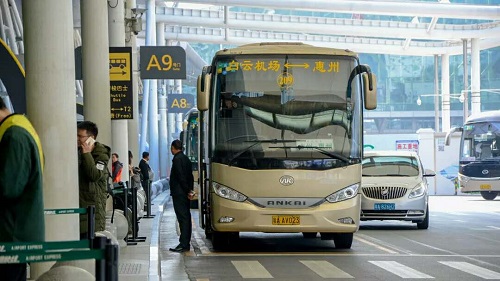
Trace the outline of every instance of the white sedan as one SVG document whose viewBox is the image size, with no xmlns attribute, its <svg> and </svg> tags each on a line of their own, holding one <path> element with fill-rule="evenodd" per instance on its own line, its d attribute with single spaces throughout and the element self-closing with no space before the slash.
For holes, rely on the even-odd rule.
<svg viewBox="0 0 500 281">
<path fill-rule="evenodd" d="M 424 170 L 418 154 L 410 151 L 370 151 L 364 153 L 364 158 L 362 164 L 363 167 L 361 211 L 361 220 L 398 220 L 409 221 L 417 223 L 417 229 L 427 229 L 429 225 L 428 194 L 428 188 L 427 177 L 435 176 L 434 171 L 427 169 Z"/>
</svg>

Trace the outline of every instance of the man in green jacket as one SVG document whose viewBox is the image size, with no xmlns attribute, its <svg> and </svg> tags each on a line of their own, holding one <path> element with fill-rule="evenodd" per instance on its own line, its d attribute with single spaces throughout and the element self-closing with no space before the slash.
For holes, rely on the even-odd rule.
<svg viewBox="0 0 500 281">
<path fill-rule="evenodd" d="M 95 141 L 98 134 L 98 129 L 95 123 L 88 121 L 82 121 L 77 127 L 78 148 L 79 186 L 79 202 L 80 208 L 86 208 L 91 205 L 95 205 L 95 231 L 101 231 L 105 230 L 107 189 L 109 177 L 108 163 L 110 158 L 110 147 Z M 88 231 L 87 226 L 87 215 L 80 215 L 80 233 L 82 237 L 86 237 Z"/>
<path fill-rule="evenodd" d="M 42 171 L 44 162 L 41 142 L 33 126 L 25 116 L 18 114 L 11 114 L 0 96 L 0 242 L 43 242 L 45 238 Z M 0 280 L 26 280 L 26 264 L 4 264 L 0 264 Z"/>
</svg>

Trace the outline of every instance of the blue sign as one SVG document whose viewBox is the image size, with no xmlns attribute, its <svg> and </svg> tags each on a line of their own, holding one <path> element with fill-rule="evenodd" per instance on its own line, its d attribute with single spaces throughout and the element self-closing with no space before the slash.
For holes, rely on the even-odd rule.
<svg viewBox="0 0 500 281">
<path fill-rule="evenodd" d="M 195 106 L 194 103 L 194 96 L 190 94 L 169 94 L 167 97 L 167 113 L 186 113 Z"/>
</svg>

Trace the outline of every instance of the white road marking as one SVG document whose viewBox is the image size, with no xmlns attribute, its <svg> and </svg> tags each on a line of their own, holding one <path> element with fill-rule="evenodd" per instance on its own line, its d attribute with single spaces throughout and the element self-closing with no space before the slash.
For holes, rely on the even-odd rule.
<svg viewBox="0 0 500 281">
<path fill-rule="evenodd" d="M 486 226 L 493 229 L 500 230 L 500 227 L 492 226 Z"/>
<path fill-rule="evenodd" d="M 326 261 L 303 260 L 299 261 L 306 266 L 314 272 L 323 278 L 355 278 L 337 267 Z"/>
<path fill-rule="evenodd" d="M 394 261 L 368 261 L 371 263 L 385 270 L 401 277 L 402 278 L 410 278 L 427 279 L 431 279 L 435 278 L 431 276 L 426 274 Z"/>
<path fill-rule="evenodd" d="M 484 279 L 500 279 L 500 273 L 481 267 L 465 262 L 442 261 L 440 261 L 440 262 L 440 263 L 467 273 L 480 277 Z"/>
<path fill-rule="evenodd" d="M 273 278 L 273 276 L 257 261 L 231 261 L 232 263 L 243 278 Z"/>
<path fill-rule="evenodd" d="M 357 236 L 356 235 L 355 239 L 361 242 L 374 247 L 378 249 L 386 252 L 392 254 L 396 254 L 399 252 L 394 251 L 376 244 L 364 239 Z"/>
</svg>

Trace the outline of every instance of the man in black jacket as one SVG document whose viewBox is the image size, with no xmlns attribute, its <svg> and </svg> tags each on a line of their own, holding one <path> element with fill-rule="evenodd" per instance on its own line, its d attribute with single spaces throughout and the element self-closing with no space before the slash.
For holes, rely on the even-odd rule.
<svg viewBox="0 0 500 281">
<path fill-rule="evenodd" d="M 149 159 L 149 152 L 145 151 L 142 154 L 142 159 L 140 160 L 139 167 L 141 171 L 141 180 L 142 186 L 146 193 L 147 199 L 146 197 L 146 202 L 145 207 L 150 204 L 151 197 L 150 194 L 150 180 L 153 180 L 152 178 L 150 179 L 150 173 L 151 169 L 148 163 Z"/>
<path fill-rule="evenodd" d="M 174 156 L 172 162 L 169 184 L 175 213 L 179 224 L 180 232 L 179 244 L 174 248 L 170 248 L 170 251 L 179 252 L 189 251 L 192 230 L 190 208 L 190 198 L 192 195 L 194 180 L 192 172 L 192 164 L 188 157 L 182 152 L 182 142 L 179 140 L 174 140 L 171 145 L 171 152 Z"/>
</svg>

